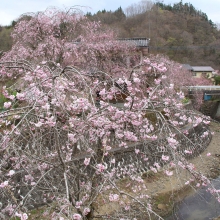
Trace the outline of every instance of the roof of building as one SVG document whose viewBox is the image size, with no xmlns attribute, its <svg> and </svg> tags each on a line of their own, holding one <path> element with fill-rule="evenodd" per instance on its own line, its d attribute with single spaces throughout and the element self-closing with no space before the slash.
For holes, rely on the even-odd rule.
<svg viewBox="0 0 220 220">
<path fill-rule="evenodd" d="M 188 64 L 182 64 L 182 68 L 186 70 L 192 70 L 192 67 Z"/>
<path fill-rule="evenodd" d="M 192 67 L 192 71 L 197 72 L 213 72 L 214 70 L 212 67 L 208 66 L 190 66 Z"/>
<path fill-rule="evenodd" d="M 122 38 L 118 39 L 118 40 L 127 42 L 133 44 L 137 47 L 148 47 L 149 45 L 150 39 L 148 38 Z"/>
</svg>

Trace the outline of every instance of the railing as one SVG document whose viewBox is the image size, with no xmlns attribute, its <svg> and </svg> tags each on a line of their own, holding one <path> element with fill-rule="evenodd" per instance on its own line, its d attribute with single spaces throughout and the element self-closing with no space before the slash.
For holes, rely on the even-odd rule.
<svg viewBox="0 0 220 220">
<path fill-rule="evenodd" d="M 192 91 L 193 90 L 211 90 L 209 91 L 216 90 L 220 90 L 220 86 L 187 86 L 185 87 L 189 89 L 188 90 Z"/>
</svg>

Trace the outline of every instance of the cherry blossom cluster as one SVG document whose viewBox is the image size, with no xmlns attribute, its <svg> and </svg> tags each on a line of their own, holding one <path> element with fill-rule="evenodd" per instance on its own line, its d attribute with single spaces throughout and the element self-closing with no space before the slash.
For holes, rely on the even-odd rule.
<svg viewBox="0 0 220 220">
<path fill-rule="evenodd" d="M 208 179 L 195 170 L 193 165 L 186 161 L 185 156 L 192 153 L 197 143 L 192 143 L 187 136 L 188 128 L 194 129 L 201 124 L 209 124 L 209 119 L 183 107 L 182 100 L 185 94 L 181 90 L 182 85 L 173 76 L 181 71 L 178 65 L 163 57 L 150 56 L 140 63 L 141 59 L 136 54 L 136 48 L 117 41 L 113 32 L 106 33 L 99 22 L 92 22 L 75 11 L 71 10 L 67 12 L 51 9 L 18 22 L 12 35 L 15 43 L 11 51 L 5 53 L 0 62 L 0 75 L 2 80 L 11 80 L 14 85 L 1 87 L 1 93 L 4 98 L 2 105 L 3 110 L 0 114 L 1 141 L 0 148 L 0 201 L 3 205 L 3 212 L 6 217 L 16 216 L 23 220 L 28 219 L 27 210 L 33 208 L 35 204 L 47 204 L 48 206 L 44 213 L 52 219 L 84 219 L 104 218 L 134 219 L 141 213 L 144 217 L 151 213 L 158 217 L 152 208 L 150 197 L 147 192 L 147 183 L 144 176 L 152 172 L 156 174 L 160 172 L 167 176 L 172 176 L 175 168 L 187 170 L 192 177 L 186 184 L 196 183 L 201 185 L 210 184 Z M 207 130 L 194 140 L 207 138 L 210 134 Z M 129 57 L 133 59 L 135 64 L 127 67 L 126 61 Z M 182 139 L 189 145 L 181 153 Z"/>
</svg>

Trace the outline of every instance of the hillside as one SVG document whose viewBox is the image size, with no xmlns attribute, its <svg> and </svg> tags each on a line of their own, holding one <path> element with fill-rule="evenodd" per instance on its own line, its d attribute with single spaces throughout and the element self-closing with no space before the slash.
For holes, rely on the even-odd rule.
<svg viewBox="0 0 220 220">
<path fill-rule="evenodd" d="M 1 27 L 0 25 L 0 54 L 1 56 L 1 52 L 6 51 L 10 49 L 12 45 L 12 41 L 10 36 L 11 30 L 12 32 L 12 27 Z"/>
<path fill-rule="evenodd" d="M 181 63 L 188 63 L 191 65 L 209 65 L 216 69 L 220 69 L 220 32 L 217 28 L 216 24 L 209 20 L 206 14 L 200 11 L 195 9 L 191 3 L 182 4 L 182 2 L 177 3 L 172 6 L 159 3 L 148 5 L 144 7 L 143 2 L 131 6 L 124 11 L 120 8 L 113 12 L 104 10 L 93 15 L 87 14 L 90 19 L 99 20 L 117 31 L 119 37 L 147 37 L 151 39 L 150 48 L 151 53 L 163 53 L 167 55 L 172 59 Z"/>
</svg>

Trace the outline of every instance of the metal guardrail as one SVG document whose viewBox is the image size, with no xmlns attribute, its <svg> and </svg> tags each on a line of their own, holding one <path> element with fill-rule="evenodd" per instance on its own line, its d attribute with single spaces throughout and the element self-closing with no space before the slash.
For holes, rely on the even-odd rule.
<svg viewBox="0 0 220 220">
<path fill-rule="evenodd" d="M 220 86 L 186 86 L 186 89 L 187 87 L 190 91 L 195 90 L 210 90 L 208 91 L 220 90 Z"/>
</svg>

